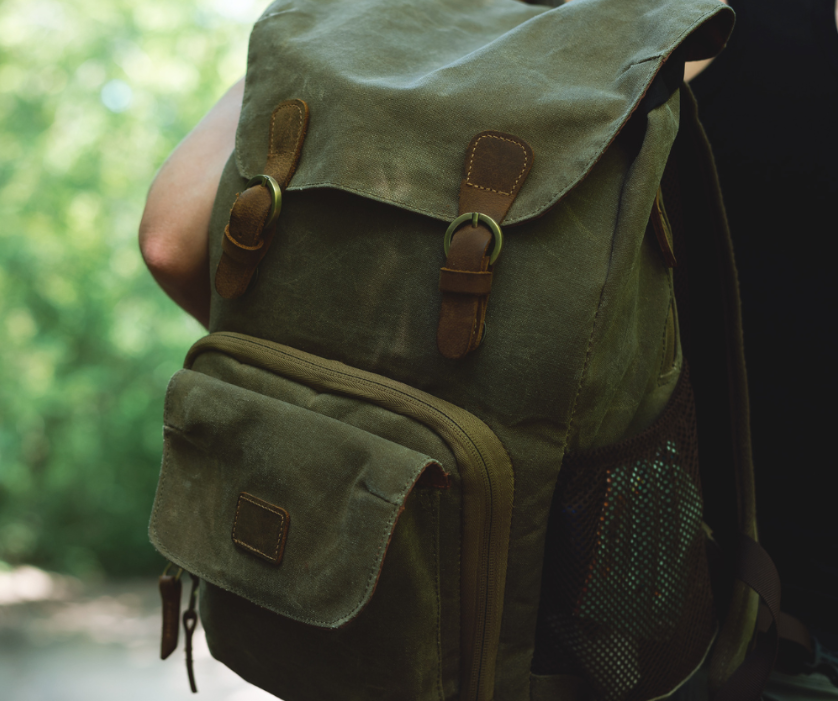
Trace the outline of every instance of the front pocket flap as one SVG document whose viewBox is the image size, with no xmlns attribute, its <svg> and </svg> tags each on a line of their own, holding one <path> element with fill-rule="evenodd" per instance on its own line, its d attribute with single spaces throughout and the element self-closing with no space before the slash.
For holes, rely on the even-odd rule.
<svg viewBox="0 0 838 701">
<path fill-rule="evenodd" d="M 197 576 L 289 618 L 316 626 L 337 628 L 355 617 L 372 597 L 397 519 L 412 488 L 427 468 L 442 476 L 442 467 L 430 457 L 326 416 L 187 369 L 174 375 L 167 393 L 163 466 L 150 527 L 151 541 L 168 559 Z"/>
</svg>

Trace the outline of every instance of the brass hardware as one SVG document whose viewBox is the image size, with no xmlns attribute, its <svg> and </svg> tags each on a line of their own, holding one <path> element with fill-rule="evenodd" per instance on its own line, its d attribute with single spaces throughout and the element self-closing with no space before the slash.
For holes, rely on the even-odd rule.
<svg viewBox="0 0 838 701">
<path fill-rule="evenodd" d="M 470 221 L 473 228 L 478 226 L 478 221 L 482 221 L 488 227 L 492 234 L 494 239 L 494 247 L 490 256 L 490 265 L 494 264 L 498 257 L 502 247 L 503 238 L 501 229 L 498 223 L 493 219 L 487 215 L 476 212 L 469 212 L 461 215 L 451 222 L 445 234 L 444 241 L 444 251 L 447 258 L 451 241 L 455 231 L 465 222 Z"/>
<path fill-rule="evenodd" d="M 163 572 L 162 576 L 166 576 L 169 570 L 174 565 L 170 562 L 168 562 Z M 183 569 L 178 567 L 178 571 L 175 577 L 175 581 L 179 581 L 183 572 Z"/>
<path fill-rule="evenodd" d="M 282 192 L 280 186 L 274 178 L 265 174 L 261 174 L 255 176 L 248 181 L 246 188 L 247 189 L 256 185 L 262 185 L 267 189 L 271 199 L 271 204 L 267 220 L 265 224 L 266 228 L 272 224 L 276 219 L 280 212 L 282 204 Z"/>
</svg>

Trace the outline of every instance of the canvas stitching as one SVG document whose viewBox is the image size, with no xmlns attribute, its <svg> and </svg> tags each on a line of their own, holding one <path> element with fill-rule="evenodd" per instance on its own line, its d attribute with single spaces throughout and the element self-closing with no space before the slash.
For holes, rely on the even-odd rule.
<svg viewBox="0 0 838 701">
<path fill-rule="evenodd" d="M 289 359 L 298 364 L 322 370 L 329 376 L 347 378 L 360 381 L 364 385 L 379 387 L 384 390 L 391 391 L 409 401 L 418 403 L 434 414 L 440 416 L 445 416 L 438 408 L 428 404 L 422 400 L 396 388 L 385 385 L 366 377 L 357 377 L 334 368 L 324 368 L 308 359 L 295 356 L 254 339 L 248 339 L 246 345 L 255 346 L 272 352 Z M 222 352 L 244 364 L 253 367 L 258 367 L 276 374 L 277 370 L 268 365 L 260 366 L 244 360 L 226 351 L 201 350 L 192 357 L 193 347 L 187 356 L 191 366 L 195 363 L 198 356 L 205 352 Z M 304 623 L 332 626 L 341 625 L 354 616 L 348 618 L 344 617 L 330 620 L 321 620 L 314 617 L 294 619 Z M 396 504 L 393 509 L 395 513 L 391 516 L 386 533 L 390 533 L 385 543 L 388 544 L 397 519 L 401 511 Z M 241 344 L 242 339 L 235 334 L 227 332 L 216 332 L 213 336 L 225 338 Z M 209 582 L 222 587 L 214 574 L 208 575 L 196 569 L 194 573 Z M 462 532 L 458 536 L 458 571 L 462 569 Z M 373 572 L 367 584 L 366 590 L 356 605 L 355 616 L 358 608 L 369 591 L 370 583 L 375 577 L 378 572 Z M 450 427 L 458 432 L 461 436 L 468 437 L 468 433 L 455 421 L 451 419 Z M 257 596 L 253 602 L 271 610 L 272 603 Z M 469 442 L 474 450 L 473 454 L 485 461 L 483 454 L 474 445 Z M 459 601 L 462 602 L 462 592 L 458 592 Z M 162 554 L 167 555 L 167 551 L 161 548 Z M 419 474 L 428 466 L 426 462 Z M 376 555 L 382 551 L 380 545 Z M 468 450 L 467 446 L 463 447 Z"/>
<path fill-rule="evenodd" d="M 602 287 L 594 318 L 585 358 L 568 425 L 566 436 L 570 437 L 579 399 L 585 379 L 590 359 L 593 340 L 602 304 L 602 300 L 610 273 L 611 258 L 609 260 L 609 269 Z M 588 175 L 591 169 L 599 159 L 620 131 L 617 129 L 603 148 L 597 152 L 597 156 L 593 158 L 585 167 L 583 176 L 578 180 L 577 184 Z M 640 98 L 631 107 L 620 123 L 621 126 L 640 104 Z M 674 47 L 679 45 L 682 37 L 693 30 L 691 29 L 681 34 L 670 52 L 660 55 L 665 58 L 674 51 Z M 545 206 L 554 200 L 555 205 L 562 194 L 560 190 L 546 202 L 537 208 Z M 645 95 L 658 72 L 654 72 L 649 79 L 644 89 L 643 95 Z M 718 11 L 714 10 L 701 16 L 700 21 Z M 613 256 L 613 237 L 612 239 L 612 258 Z"/>
<path fill-rule="evenodd" d="M 269 558 L 275 561 L 278 557 L 280 546 L 284 538 L 285 514 L 282 510 L 273 510 L 279 507 L 270 507 L 257 502 L 250 498 L 245 494 L 241 494 L 238 501 L 234 523 L 232 540 L 237 544 L 251 551 Z M 254 505 L 278 516 L 281 518 L 280 533 L 274 554 L 272 555 L 262 552 L 256 548 L 236 538 L 236 529 L 242 501 L 246 501 Z"/>
<path fill-rule="evenodd" d="M 406 495 L 398 504 L 394 504 L 393 514 L 390 519 L 385 530 L 386 540 L 388 546 L 398 517 L 406 504 L 407 494 L 426 468 L 428 464 L 427 462 L 419 472 L 419 474 L 412 475 L 399 492 Z M 380 562 L 379 567 L 374 567 L 367 581 L 364 598 L 374 584 L 380 574 L 383 563 L 379 560 L 379 556 L 382 550 L 382 545 L 380 542 L 376 554 L 376 561 Z"/>
<path fill-rule="evenodd" d="M 169 460 L 170 440 L 164 439 L 164 451 L 161 469 L 159 489 L 160 499 L 156 501 L 152 523 L 152 529 L 157 539 L 157 522 L 160 506 L 165 489 L 165 483 L 166 467 Z M 168 416 L 172 393 L 175 383 L 173 377 L 168 386 L 164 402 L 164 417 Z M 168 425 L 164 420 L 164 426 Z"/>
<path fill-rule="evenodd" d="M 404 208 L 412 212 L 421 213 L 444 222 L 450 222 L 456 215 L 456 211 L 452 214 L 442 215 L 436 210 L 414 205 L 404 201 L 382 197 L 374 191 L 350 186 L 346 186 L 339 182 L 334 182 L 325 180 L 315 182 L 302 185 L 289 186 L 288 190 L 300 192 L 316 188 L 327 187 L 334 188 L 346 192 L 358 194 L 369 198 L 374 201 L 386 204 L 393 204 Z"/>
<path fill-rule="evenodd" d="M 585 179 L 591 170 L 614 140 L 624 125 L 637 108 L 657 75 L 656 69 L 649 78 L 640 97 L 634 103 L 630 104 L 628 110 L 620 117 L 619 121 L 615 120 L 618 126 L 595 152 L 597 154 L 582 168 L 582 175 L 573 183 L 564 189 L 558 191 L 532 209 L 507 223 L 516 223 L 532 216 L 544 208 L 554 206 L 572 189 Z M 655 56 L 633 63 L 628 68 L 638 64 L 647 63 L 654 59 L 658 59 L 663 63 L 683 41 L 685 37 L 693 31 L 712 15 L 717 13 L 721 10 L 717 8 L 706 12 L 702 15 L 673 41 L 668 49 Z"/>
<path fill-rule="evenodd" d="M 517 141 L 510 139 L 490 134 L 485 134 L 477 139 L 472 149 L 466 176 L 466 184 L 472 187 L 504 195 L 511 195 L 516 189 L 527 168 L 528 160 L 527 152 L 523 145 Z M 486 187 L 474 184 L 470 181 L 473 164 L 480 141 L 485 138 L 493 138 L 512 143 L 519 147 L 522 151 L 524 155 L 524 163 L 521 171 L 515 181 L 511 190 L 507 192 Z"/>
</svg>

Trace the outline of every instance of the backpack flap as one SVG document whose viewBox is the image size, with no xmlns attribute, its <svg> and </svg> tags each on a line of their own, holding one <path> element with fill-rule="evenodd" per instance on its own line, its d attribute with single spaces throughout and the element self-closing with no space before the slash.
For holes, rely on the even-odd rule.
<svg viewBox="0 0 838 701">
<path fill-rule="evenodd" d="M 312 115 L 304 151 L 288 191 L 327 187 L 354 193 L 448 222 L 456 217 L 463 153 L 475 134 L 491 129 L 519 136 L 531 146 L 536 158 L 531 174 L 504 220 L 511 225 L 543 214 L 589 173 L 640 103 L 666 59 L 682 45 L 685 60 L 707 59 L 720 51 L 733 25 L 733 12 L 716 0 L 585 0 L 554 8 L 510 0 L 495 2 L 434 2 L 428 9 L 413 0 L 278 0 L 265 11 L 252 32 L 243 107 L 236 137 L 236 161 L 240 176 L 249 180 L 264 169 L 272 115 L 278 103 L 295 97 L 308 103 Z"/>
<path fill-rule="evenodd" d="M 182 370 L 171 380 L 166 403 L 164 461 L 150 529 L 152 542 L 170 561 L 209 582 L 288 618 L 318 627 L 337 628 L 354 618 L 368 603 L 376 587 L 393 531 L 409 494 L 423 474 L 438 485 L 446 483 L 440 464 L 427 456 L 327 416 L 190 370 Z"/>
<path fill-rule="evenodd" d="M 497 610 L 502 623 L 488 654 L 462 660 L 461 670 L 476 670 L 471 687 L 455 684 L 456 647 L 445 642 L 468 617 L 457 609 L 479 599 L 464 586 L 446 600 L 447 580 L 469 571 L 458 563 L 439 567 L 440 603 L 416 619 L 443 621 L 421 647 L 411 632 L 377 648 L 377 635 L 335 643 L 333 657 L 324 662 L 321 638 L 309 646 L 318 669 L 343 674 L 339 692 L 308 692 L 312 674 L 294 686 L 292 661 L 277 671 L 265 644 L 248 644 L 258 617 L 253 611 L 235 644 L 227 642 L 247 607 L 207 586 L 206 625 L 213 655 L 282 698 L 374 697 L 366 688 L 403 690 L 405 674 L 434 669 L 406 655 L 398 676 L 390 656 L 410 641 L 410 655 L 443 647 L 437 662 L 442 691 L 430 691 L 430 677 L 397 698 L 529 699 L 546 518 L 563 457 L 617 444 L 650 427 L 670 396 L 680 371 L 671 275 L 648 221 L 679 126 L 679 61 L 709 57 L 721 48 L 732 25 L 732 11 L 715 0 L 578 0 L 554 9 L 507 0 L 445 2 L 285 0 L 272 4 L 254 28 L 236 151 L 221 180 L 210 240 L 213 268 L 236 192 L 261 172 L 267 160 L 271 115 L 284 100 L 302 99 L 312 111 L 306 139 L 270 253 L 261 264 L 260 277 L 239 300 L 214 297 L 211 329 L 269 341 L 411 386 L 478 417 L 495 433 L 515 470 L 514 507 L 505 550 L 509 567 Z M 500 225 L 521 224 L 508 232 L 501 265 L 492 274 L 492 300 L 486 317 L 490 340 L 462 357 L 439 353 L 437 335 L 441 294 L 466 294 L 440 275 L 445 227 L 457 217 L 461 182 L 469 175 L 468 144 L 483 132 L 507 134 L 530 145 L 535 163 Z M 307 557 L 293 551 L 300 514 L 309 514 L 313 534 L 331 511 L 283 501 L 283 490 L 327 470 L 292 456 L 280 442 L 252 460 L 249 454 L 273 429 L 250 434 L 247 426 L 238 437 L 245 453 L 225 460 L 224 532 L 201 548 L 229 562 L 207 576 L 236 578 L 218 585 L 259 604 L 253 582 L 295 565 L 299 577 L 287 585 L 303 590 Z M 281 564 L 271 565 L 231 542 L 236 506 L 243 492 L 288 511 L 290 523 Z M 345 562 L 345 575 L 324 566 L 317 583 L 344 603 L 328 617 L 336 627 L 353 616 L 380 561 L 371 556 Z M 430 448 L 411 444 L 400 479 L 404 527 L 410 518 L 411 478 L 440 470 L 422 456 L 432 455 L 451 473 L 452 488 L 438 493 L 441 502 L 455 490 L 461 456 L 452 465 Z M 702 662 L 716 623 L 711 614 L 679 673 L 658 683 L 652 695 L 668 693 Z M 312 583 L 304 614 L 278 584 L 267 607 L 291 618 L 333 606 L 326 593 L 316 600 Z M 343 515 L 331 545 L 306 537 L 318 560 L 359 547 Z M 362 628 L 388 592 L 386 563 L 380 585 L 365 613 L 343 629 L 313 632 L 338 636 Z M 285 637 L 266 633 L 260 640 L 285 640 L 282 656 L 297 652 L 312 626 L 295 626 Z M 638 678 L 613 691 L 616 699 L 642 698 L 638 680 L 652 677 L 645 668 Z M 688 510 L 690 543 L 702 561 L 698 508 Z M 326 486 L 331 499 L 341 503 L 360 482 Z M 158 541 L 179 557 L 199 548 L 185 542 L 174 549 L 158 525 Z M 631 657 L 632 649 L 616 638 L 607 640 L 607 652 Z M 273 490 L 265 496 L 246 485 L 250 471 Z M 565 655 L 562 670 L 585 677 L 584 665 Z M 655 611 L 661 603 L 650 588 L 638 612 Z M 400 527 L 383 562 L 395 563 Z M 237 572 L 234 557 L 247 559 L 253 576 Z M 440 535 L 441 559 L 457 539 Z M 655 644 L 673 656 L 667 630 Z M 288 477 L 267 479 L 270 460 Z M 316 453 L 326 449 L 313 439 L 299 453 Z M 479 342 L 486 330 L 477 322 L 469 329 Z M 462 652 L 474 649 L 467 635 L 460 635 Z M 359 639 L 370 654 L 356 664 L 359 647 Z M 386 517 L 373 533 L 383 543 Z M 210 446 L 206 455 L 222 455 L 225 448 Z M 172 516 L 170 530 L 189 521 Z M 461 527 L 478 522 L 464 512 Z M 288 440 L 303 441 L 304 431 L 295 431 Z M 629 669 L 609 658 L 608 669 Z M 266 516 L 281 531 L 280 515 Z M 261 665 L 248 662 L 265 649 Z M 167 444 L 184 440 L 170 431 Z M 351 460 L 340 471 L 356 474 Z M 461 554 L 480 552 L 464 543 Z M 713 612 L 705 596 L 701 612 Z M 399 607 L 410 599 L 399 590 Z"/>
</svg>

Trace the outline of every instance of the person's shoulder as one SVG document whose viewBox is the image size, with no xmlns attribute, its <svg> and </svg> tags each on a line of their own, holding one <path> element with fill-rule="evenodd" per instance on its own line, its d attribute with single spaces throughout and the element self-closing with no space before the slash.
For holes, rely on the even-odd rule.
<svg viewBox="0 0 838 701">
<path fill-rule="evenodd" d="M 714 59 L 713 58 L 697 61 L 690 61 L 685 64 L 684 77 L 684 82 L 689 82 L 707 68 Z M 720 0 L 718 1 L 729 6 L 728 0 Z"/>
</svg>

